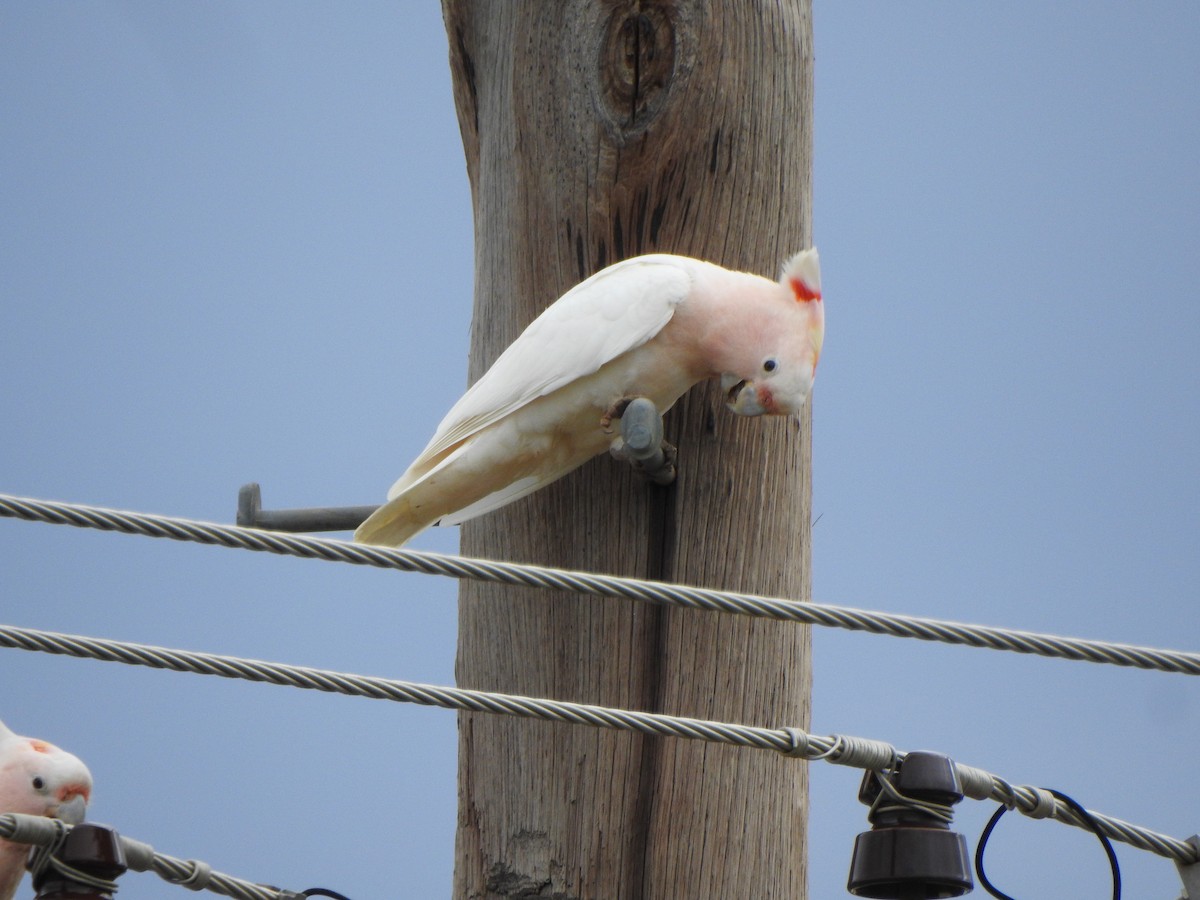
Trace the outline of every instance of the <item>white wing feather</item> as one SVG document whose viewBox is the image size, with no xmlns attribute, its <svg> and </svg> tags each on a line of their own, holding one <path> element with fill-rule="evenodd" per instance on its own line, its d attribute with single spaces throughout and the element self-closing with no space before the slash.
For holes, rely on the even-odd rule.
<svg viewBox="0 0 1200 900">
<path fill-rule="evenodd" d="M 446 415 L 426 448 L 389 492 L 389 501 L 428 469 L 429 463 L 455 445 L 535 399 L 595 372 L 612 359 L 651 340 L 670 320 L 677 306 L 685 300 L 691 290 L 693 259 L 669 255 L 649 255 L 626 260 L 595 274 L 566 293 L 533 321 Z"/>
</svg>

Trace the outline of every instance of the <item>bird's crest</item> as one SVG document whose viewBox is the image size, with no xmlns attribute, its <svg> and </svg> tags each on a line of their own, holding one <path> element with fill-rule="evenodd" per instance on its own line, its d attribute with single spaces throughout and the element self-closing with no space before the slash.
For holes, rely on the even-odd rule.
<svg viewBox="0 0 1200 900">
<path fill-rule="evenodd" d="M 821 285 L 818 253 L 814 247 L 800 252 L 786 262 L 780 279 L 783 284 L 789 286 L 798 302 L 821 301 Z"/>
</svg>

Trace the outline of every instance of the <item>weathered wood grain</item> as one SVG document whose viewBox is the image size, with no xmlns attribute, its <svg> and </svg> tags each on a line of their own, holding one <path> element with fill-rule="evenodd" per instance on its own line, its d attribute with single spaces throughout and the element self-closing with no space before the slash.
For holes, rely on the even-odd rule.
<svg viewBox="0 0 1200 900">
<path fill-rule="evenodd" d="M 812 50 L 810 2 L 680 0 L 676 2 L 443 0 L 455 94 L 475 207 L 476 275 L 470 374 L 474 380 L 543 308 L 580 279 L 621 258 L 647 252 L 675 252 L 773 276 L 784 258 L 811 242 Z M 466 713 L 460 717 L 460 802 L 454 896 L 592 898 L 795 898 L 805 896 L 805 764 L 758 752 Z M 463 551 L 478 555 L 805 598 L 810 594 L 810 421 L 741 420 L 727 412 L 712 385 L 691 391 L 667 417 L 668 438 L 679 447 L 679 480 L 669 489 L 650 487 L 613 459 L 601 458 L 546 490 L 463 527 Z M 775 726 L 808 724 L 810 684 L 808 628 L 464 581 L 460 598 L 458 681 L 463 686 Z"/>
</svg>

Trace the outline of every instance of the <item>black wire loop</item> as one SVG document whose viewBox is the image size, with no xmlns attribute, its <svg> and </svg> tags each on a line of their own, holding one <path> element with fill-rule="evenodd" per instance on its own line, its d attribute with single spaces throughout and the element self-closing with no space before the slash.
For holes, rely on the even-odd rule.
<svg viewBox="0 0 1200 900">
<path fill-rule="evenodd" d="M 1058 791 L 1050 789 L 1049 793 L 1072 809 L 1086 826 L 1097 836 L 1107 855 L 1112 875 L 1113 889 L 1112 896 L 1113 900 L 1120 900 L 1122 887 L 1119 864 L 1115 852 L 1109 839 L 1089 812 L 1074 799 Z M 975 869 L 980 882 L 989 895 L 1000 900 L 1014 900 L 1016 899 L 996 888 L 986 875 L 983 862 L 986 845 L 997 823 L 1010 807 L 1002 804 L 990 818 L 981 835 L 975 854 Z"/>
</svg>

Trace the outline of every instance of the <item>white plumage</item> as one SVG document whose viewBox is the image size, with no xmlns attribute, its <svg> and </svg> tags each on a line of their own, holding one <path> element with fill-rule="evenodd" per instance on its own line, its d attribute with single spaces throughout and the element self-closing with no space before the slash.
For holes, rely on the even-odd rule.
<svg viewBox="0 0 1200 900">
<path fill-rule="evenodd" d="M 664 413 L 691 385 L 716 375 L 737 382 L 729 397 L 731 409 L 742 414 L 796 413 L 809 391 L 824 332 L 817 251 L 808 250 L 790 260 L 779 283 L 686 257 L 661 254 L 638 257 L 608 267 L 572 289 L 545 310 L 448 412 L 425 449 L 388 492 L 388 502 L 356 531 L 356 541 L 400 545 L 432 523 L 455 524 L 495 509 L 547 485 L 607 448 L 613 438 L 606 423 L 622 400 L 643 396 Z"/>
<path fill-rule="evenodd" d="M 0 721 L 0 813 L 17 813 L 55 817 L 75 825 L 82 821 L 92 788 L 92 778 L 86 766 L 75 756 L 47 742 L 16 735 Z M 30 847 L 0 839 L 0 900 L 11 900 L 24 874 L 24 863 Z"/>
</svg>

